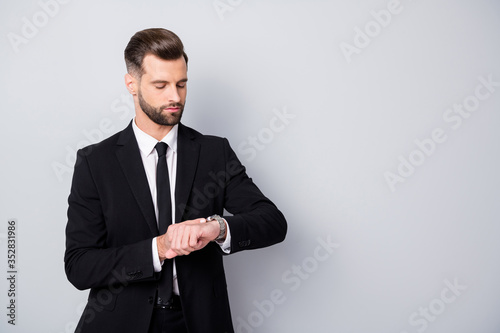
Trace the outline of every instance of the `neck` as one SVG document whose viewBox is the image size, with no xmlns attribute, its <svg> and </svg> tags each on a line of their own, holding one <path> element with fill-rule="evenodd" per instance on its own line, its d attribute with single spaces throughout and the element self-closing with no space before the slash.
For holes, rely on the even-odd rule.
<svg viewBox="0 0 500 333">
<path fill-rule="evenodd" d="M 136 112 L 135 122 L 138 128 L 140 129 L 157 140 L 160 141 L 169 133 L 173 126 L 166 126 L 157 124 L 150 120 L 148 116 L 144 112 L 140 111 L 141 112 Z"/>
</svg>

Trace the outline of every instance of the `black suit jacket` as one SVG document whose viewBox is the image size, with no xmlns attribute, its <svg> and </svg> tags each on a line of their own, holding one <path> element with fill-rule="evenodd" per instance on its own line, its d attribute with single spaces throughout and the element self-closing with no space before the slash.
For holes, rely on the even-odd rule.
<svg viewBox="0 0 500 333">
<path fill-rule="evenodd" d="M 153 302 L 160 274 L 153 271 L 151 240 L 159 235 L 150 190 L 131 123 L 126 129 L 101 142 L 78 151 L 70 195 L 66 233 L 65 269 L 69 281 L 80 290 L 91 288 L 87 305 L 75 332 L 90 333 L 108 332 L 135 333 L 147 332 L 153 308 Z M 179 123 L 177 175 L 175 194 L 177 222 L 223 213 L 224 208 L 234 216 L 224 216 L 231 229 L 231 253 L 268 246 L 284 240 L 287 228 L 285 218 L 272 202 L 264 196 L 248 176 L 226 139 L 203 135 Z M 203 249 L 175 259 L 181 300 L 188 327 L 190 333 L 233 332 L 221 251 L 217 244 L 211 242 Z"/>
</svg>

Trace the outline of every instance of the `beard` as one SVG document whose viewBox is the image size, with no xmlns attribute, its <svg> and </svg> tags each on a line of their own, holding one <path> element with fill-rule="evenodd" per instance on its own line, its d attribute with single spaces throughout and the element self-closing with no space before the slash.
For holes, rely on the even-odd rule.
<svg viewBox="0 0 500 333">
<path fill-rule="evenodd" d="M 163 105 L 159 107 L 155 107 L 146 102 L 142 95 L 141 90 L 138 93 L 138 98 L 139 104 L 144 113 L 155 123 L 159 125 L 168 126 L 172 126 L 176 125 L 180 122 L 184 109 L 184 105 L 180 103 L 172 103 L 167 105 Z M 178 107 L 179 111 L 172 113 L 162 110 L 173 107 Z"/>
</svg>

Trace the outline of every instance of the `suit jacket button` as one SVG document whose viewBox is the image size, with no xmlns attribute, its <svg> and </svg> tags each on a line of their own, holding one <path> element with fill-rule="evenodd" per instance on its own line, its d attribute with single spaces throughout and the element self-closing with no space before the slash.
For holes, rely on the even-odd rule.
<svg viewBox="0 0 500 333">
<path fill-rule="evenodd" d="M 239 244 L 240 247 L 246 247 L 250 245 L 250 240 L 245 240 L 247 241 L 240 241 Z"/>
<path fill-rule="evenodd" d="M 148 303 L 150 304 L 154 304 L 153 303 L 154 298 L 153 297 L 149 297 L 148 299 Z"/>
</svg>

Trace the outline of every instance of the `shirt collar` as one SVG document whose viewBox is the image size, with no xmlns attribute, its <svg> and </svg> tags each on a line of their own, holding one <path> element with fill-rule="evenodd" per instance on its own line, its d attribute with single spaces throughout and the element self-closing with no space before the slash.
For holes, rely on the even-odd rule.
<svg viewBox="0 0 500 333">
<path fill-rule="evenodd" d="M 140 150 L 147 156 L 153 152 L 158 141 L 154 138 L 140 129 L 136 124 L 134 118 L 132 122 L 132 126 Z M 177 147 L 178 129 L 178 125 L 174 125 L 169 132 L 161 141 L 166 143 L 169 147 L 171 149 L 176 153 Z"/>
</svg>

